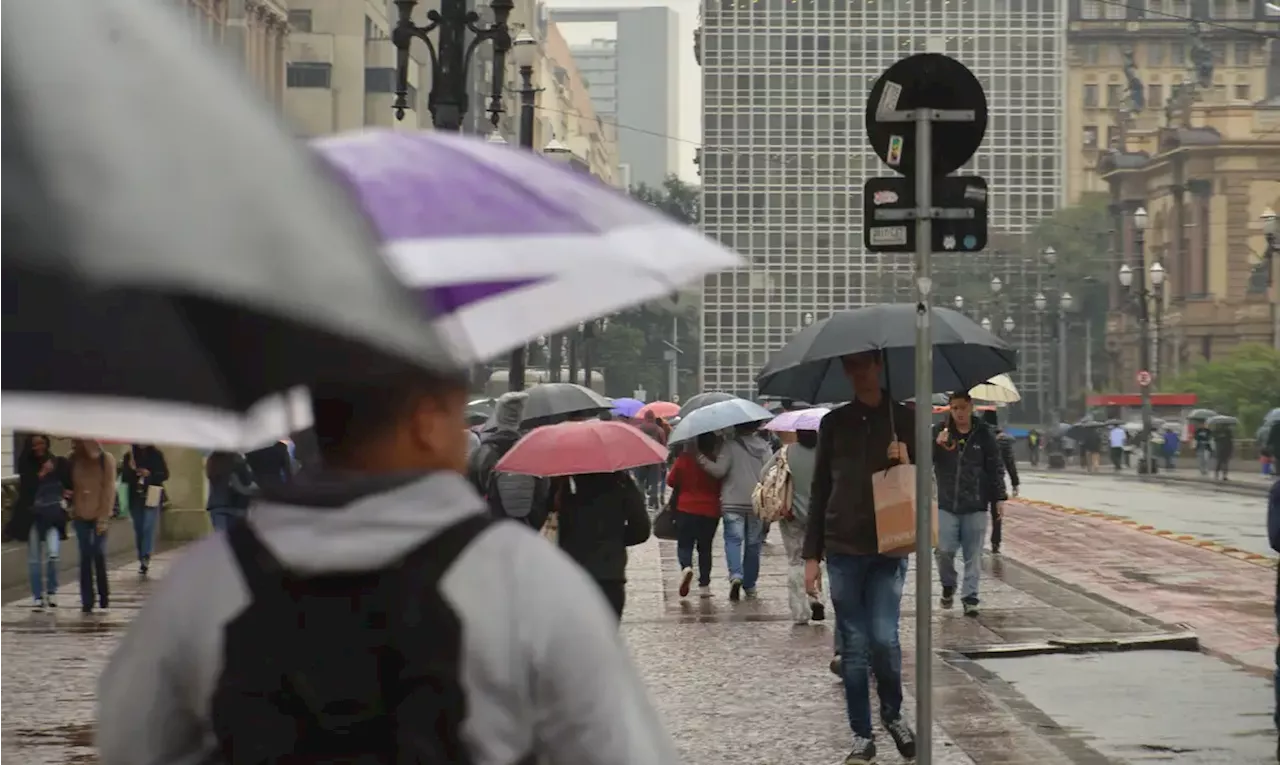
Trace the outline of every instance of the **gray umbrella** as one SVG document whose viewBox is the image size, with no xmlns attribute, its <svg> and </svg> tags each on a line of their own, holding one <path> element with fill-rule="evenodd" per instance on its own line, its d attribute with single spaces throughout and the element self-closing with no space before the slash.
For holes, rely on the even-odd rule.
<svg viewBox="0 0 1280 765">
<path fill-rule="evenodd" d="M 1235 417 L 1227 415 L 1216 415 L 1209 418 L 1205 421 L 1206 426 L 1210 428 L 1230 428 L 1239 426 L 1239 420 Z"/>
<path fill-rule="evenodd" d="M 611 409 L 613 405 L 611 400 L 585 387 L 571 383 L 549 383 L 535 386 L 527 391 L 528 397 L 524 407 L 522 424 L 526 426 L 544 425 L 576 416 L 592 416 Z"/>
<path fill-rule="evenodd" d="M 458 367 L 429 326 L 418 302 L 401 286 L 378 253 L 373 232 L 342 189 L 214 53 L 194 44 L 179 15 L 148 0 L 46 0 L 5 6 L 3 59 L 4 264 L 4 417 L 6 426 L 145 441 L 237 449 L 307 425 L 306 397 L 279 395 L 315 383 L 411 365 L 453 374 Z"/>
<path fill-rule="evenodd" d="M 737 399 L 738 397 L 728 393 L 714 391 L 697 394 L 688 399 L 680 408 L 679 417 L 686 417 L 692 412 L 707 405 L 724 401 L 733 400 Z"/>
<path fill-rule="evenodd" d="M 744 399 L 736 398 L 729 400 L 709 404 L 693 411 L 673 428 L 668 440 L 669 445 L 691 440 L 702 434 L 715 432 L 740 425 L 767 421 L 775 416 L 764 407 Z"/>
</svg>

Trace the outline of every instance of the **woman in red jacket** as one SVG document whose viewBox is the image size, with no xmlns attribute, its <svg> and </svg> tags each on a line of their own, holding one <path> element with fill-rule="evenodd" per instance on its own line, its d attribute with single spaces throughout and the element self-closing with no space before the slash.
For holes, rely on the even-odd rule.
<svg viewBox="0 0 1280 765">
<path fill-rule="evenodd" d="M 673 488 L 672 499 L 676 507 L 677 547 L 678 559 L 681 570 L 679 593 L 681 597 L 688 597 L 693 577 L 692 559 L 695 546 L 698 553 L 698 581 L 701 598 L 710 597 L 713 540 L 720 520 L 720 480 L 706 473 L 697 462 L 695 451 L 700 451 L 709 458 L 714 458 L 719 445 L 719 439 L 713 434 L 705 434 L 698 437 L 695 445 L 686 445 L 667 474 L 667 484 Z"/>
</svg>

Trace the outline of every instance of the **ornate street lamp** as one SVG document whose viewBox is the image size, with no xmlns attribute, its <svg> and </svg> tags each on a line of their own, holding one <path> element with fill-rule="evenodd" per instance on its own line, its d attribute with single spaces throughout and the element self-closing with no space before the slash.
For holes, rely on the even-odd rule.
<svg viewBox="0 0 1280 765">
<path fill-rule="evenodd" d="M 537 41 L 527 29 L 522 29 L 515 38 L 512 45 L 513 56 L 521 79 L 521 87 L 520 91 L 521 109 L 519 131 L 519 142 L 521 147 L 532 150 L 536 117 L 536 98 L 538 90 L 533 83 L 534 68 L 537 60 Z"/>
<path fill-rule="evenodd" d="M 1037 312 L 1044 312 L 1047 307 L 1047 299 L 1043 292 L 1038 292 L 1033 299 L 1033 303 L 1034 307 Z"/>
<path fill-rule="evenodd" d="M 1001 292 L 1003 285 L 1002 280 L 997 276 L 993 276 L 990 282 L 990 288 L 993 294 L 997 295 Z"/>
<path fill-rule="evenodd" d="M 508 142 L 498 130 L 494 130 L 486 136 L 486 141 L 489 143 L 506 145 Z"/>
<path fill-rule="evenodd" d="M 965 302 L 964 297 L 960 295 L 956 295 L 953 302 L 955 309 L 959 311 L 963 311 L 964 306 Z"/>
<path fill-rule="evenodd" d="M 402 119 L 408 107 L 408 79 L 410 45 L 415 38 L 427 44 L 430 61 L 431 90 L 428 96 L 428 106 L 435 129 L 457 132 L 461 130 L 462 120 L 468 109 L 468 74 L 473 53 L 481 42 L 492 41 L 494 49 L 492 87 L 487 111 L 495 127 L 504 110 L 501 96 L 505 78 L 505 58 L 513 43 L 507 25 L 515 0 L 492 0 L 490 4 L 494 19 L 492 24 L 481 28 L 479 14 L 467 8 L 467 0 L 440 0 L 440 9 L 427 11 L 427 26 L 416 26 L 411 16 L 419 0 L 394 0 L 398 13 L 398 20 L 390 38 L 396 49 L 396 98 L 393 106 L 397 119 Z M 428 33 L 438 29 L 438 46 L 432 43 Z M 472 33 L 471 42 L 465 41 L 468 30 Z"/>
<path fill-rule="evenodd" d="M 802 326 L 807 327 L 811 325 L 814 321 L 814 316 L 811 312 L 806 312 L 802 317 Z"/>
<path fill-rule="evenodd" d="M 1003 323 L 1003 327 L 1006 334 L 1012 334 L 1015 328 L 1015 320 L 1010 316 L 1006 317 Z"/>
<path fill-rule="evenodd" d="M 1151 302 L 1155 304 L 1157 315 L 1156 323 L 1158 328 L 1161 306 L 1160 289 L 1166 275 L 1163 267 L 1157 261 L 1147 269 L 1135 269 L 1126 263 L 1119 268 L 1118 279 L 1121 285 L 1130 295 L 1136 304 L 1139 326 L 1139 363 L 1142 372 L 1151 374 L 1152 360 Z M 1155 471 L 1151 450 L 1151 435 L 1153 416 L 1151 397 L 1151 384 L 1141 385 L 1143 432 L 1140 436 L 1143 454 L 1140 472 L 1150 473 Z M 1137 207 L 1132 216 L 1135 250 L 1139 264 L 1145 260 L 1145 231 L 1148 225 L 1148 214 L 1144 207 Z M 1158 348 L 1155 355 L 1158 359 Z"/>
<path fill-rule="evenodd" d="M 988 318 L 984 317 L 980 322 L 981 326 L 984 330 L 989 332 L 992 327 L 992 321 Z"/>
<path fill-rule="evenodd" d="M 1042 255 L 1047 265 L 1053 267 L 1056 263 L 1057 252 L 1052 246 L 1047 246 L 1042 250 Z"/>
</svg>

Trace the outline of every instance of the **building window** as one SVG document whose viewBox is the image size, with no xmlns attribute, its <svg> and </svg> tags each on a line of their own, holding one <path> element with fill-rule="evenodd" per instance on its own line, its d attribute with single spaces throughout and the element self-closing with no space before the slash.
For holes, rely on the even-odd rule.
<svg viewBox="0 0 1280 765">
<path fill-rule="evenodd" d="M 1085 126 L 1083 132 L 1083 146 L 1087 149 L 1096 149 L 1098 145 L 1098 128 L 1095 126 Z"/>
<path fill-rule="evenodd" d="M 1250 86 L 1246 83 L 1239 83 L 1234 86 L 1234 95 L 1235 100 L 1246 101 L 1250 100 Z"/>
<path fill-rule="evenodd" d="M 395 93 L 395 69 L 388 67 L 377 68 L 371 67 L 365 69 L 365 93 Z M 407 100 L 411 106 L 417 103 L 417 89 L 410 84 L 406 84 Z"/>
<path fill-rule="evenodd" d="M 287 19 L 289 25 L 295 32 L 304 33 L 310 33 L 313 31 L 312 24 L 312 10 L 292 10 L 288 11 Z"/>
<path fill-rule="evenodd" d="M 1090 44 L 1081 46 L 1080 51 L 1081 62 L 1087 65 L 1097 65 L 1099 58 L 1099 53 L 1098 46 Z"/>
<path fill-rule="evenodd" d="M 1172 43 L 1170 46 L 1170 64 L 1175 67 L 1182 67 L 1187 63 L 1185 47 L 1183 43 Z"/>
<path fill-rule="evenodd" d="M 1085 84 L 1083 88 L 1083 105 L 1087 108 L 1098 108 L 1098 86 L 1095 84 Z"/>
<path fill-rule="evenodd" d="M 1152 67 L 1160 67 L 1164 65 L 1165 50 L 1162 43 L 1148 43 L 1146 46 L 1148 65 Z"/>
<path fill-rule="evenodd" d="M 287 87 L 298 88 L 329 88 L 331 84 L 332 65 L 328 63 L 312 62 L 290 62 L 287 68 L 286 81 Z"/>
<path fill-rule="evenodd" d="M 1107 107 L 1117 107 L 1121 105 L 1123 101 L 1123 93 L 1121 85 L 1117 83 L 1112 83 L 1107 85 L 1106 89 L 1107 95 Z"/>
<path fill-rule="evenodd" d="M 1105 15 L 1108 20 L 1122 20 L 1126 18 L 1127 11 L 1129 6 L 1124 3 L 1107 3 L 1105 7 Z"/>
<path fill-rule="evenodd" d="M 1152 108 L 1163 108 L 1164 100 L 1163 85 L 1158 84 L 1152 84 L 1147 87 L 1147 105 Z"/>
<path fill-rule="evenodd" d="M 1107 127 L 1107 147 L 1114 149 L 1119 148 L 1124 149 L 1121 145 L 1121 132 L 1119 126 L 1113 125 Z"/>
<path fill-rule="evenodd" d="M 1249 66 L 1251 62 L 1252 43 L 1242 41 L 1234 43 L 1233 58 L 1235 66 Z"/>
<path fill-rule="evenodd" d="M 1098 0 L 1084 0 L 1081 4 L 1081 14 L 1083 19 L 1090 20 L 1102 18 L 1101 7 L 1101 2 Z"/>
</svg>

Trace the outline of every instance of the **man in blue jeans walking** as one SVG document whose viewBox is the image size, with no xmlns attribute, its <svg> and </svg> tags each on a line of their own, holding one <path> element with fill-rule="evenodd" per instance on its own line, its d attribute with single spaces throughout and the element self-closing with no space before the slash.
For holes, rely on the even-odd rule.
<svg viewBox="0 0 1280 765">
<path fill-rule="evenodd" d="M 872 729 L 868 667 L 876 679 L 881 721 L 903 758 L 915 757 L 915 734 L 902 716 L 903 691 L 899 635 L 900 605 L 910 549 L 902 550 L 900 556 L 879 553 L 871 476 L 895 464 L 914 460 L 909 442 L 915 426 L 914 412 L 892 401 L 879 385 L 884 364 L 878 351 L 845 356 L 841 362 L 855 393 L 854 401 L 827 414 L 820 426 L 810 504 L 810 517 L 804 544 L 806 591 L 816 598 L 819 592 L 820 562 L 825 557 L 836 619 L 837 657 L 844 687 L 853 747 L 844 764 L 865 765 L 874 761 L 877 751 Z"/>
</svg>

